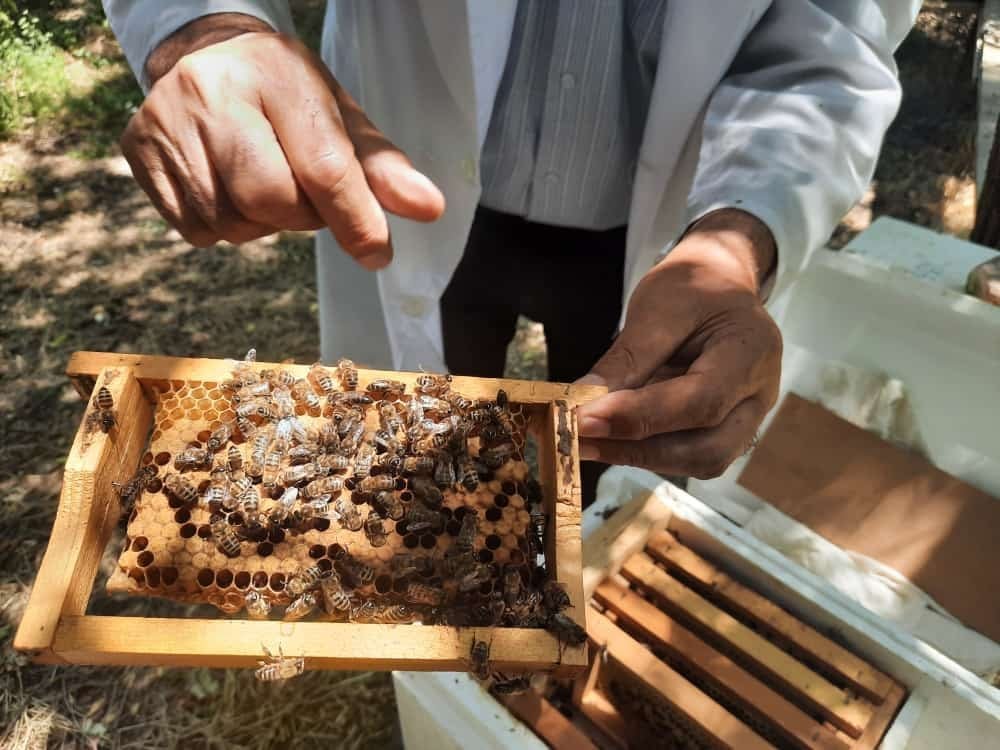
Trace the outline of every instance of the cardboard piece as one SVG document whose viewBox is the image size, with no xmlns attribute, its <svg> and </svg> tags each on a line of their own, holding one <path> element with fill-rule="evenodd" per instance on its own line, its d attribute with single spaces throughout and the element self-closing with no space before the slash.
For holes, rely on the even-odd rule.
<svg viewBox="0 0 1000 750">
<path fill-rule="evenodd" d="M 739 484 L 842 548 L 869 556 L 897 570 L 968 626 L 1000 643 L 1000 596 L 996 595 L 1000 574 L 1000 545 L 995 543 L 1000 530 L 1000 501 L 932 466 L 925 458 L 897 447 L 845 421 L 811 401 L 789 393 L 739 479 Z"/>
</svg>

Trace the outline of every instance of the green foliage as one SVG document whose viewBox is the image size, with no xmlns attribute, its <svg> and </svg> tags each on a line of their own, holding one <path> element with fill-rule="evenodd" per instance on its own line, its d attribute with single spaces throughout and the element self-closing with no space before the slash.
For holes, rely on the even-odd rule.
<svg viewBox="0 0 1000 750">
<path fill-rule="evenodd" d="M 29 122 L 49 118 L 58 113 L 70 90 L 70 82 L 66 74 L 65 65 L 61 50 L 53 42 L 51 32 L 43 30 L 37 17 L 24 11 L 16 15 L 5 0 L 0 7 L 0 137 L 8 136 Z"/>
</svg>

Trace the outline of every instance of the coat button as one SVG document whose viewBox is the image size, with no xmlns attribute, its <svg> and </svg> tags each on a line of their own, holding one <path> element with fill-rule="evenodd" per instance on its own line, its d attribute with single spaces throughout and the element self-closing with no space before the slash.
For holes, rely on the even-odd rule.
<svg viewBox="0 0 1000 750">
<path fill-rule="evenodd" d="M 568 72 L 561 74 L 560 80 L 561 84 L 564 89 L 573 89 L 576 84 L 576 78 L 574 74 Z"/>
<path fill-rule="evenodd" d="M 401 310 L 405 315 L 416 318 L 423 317 L 426 313 L 427 307 L 427 303 L 424 298 L 412 295 L 404 295 L 401 299 Z"/>
</svg>

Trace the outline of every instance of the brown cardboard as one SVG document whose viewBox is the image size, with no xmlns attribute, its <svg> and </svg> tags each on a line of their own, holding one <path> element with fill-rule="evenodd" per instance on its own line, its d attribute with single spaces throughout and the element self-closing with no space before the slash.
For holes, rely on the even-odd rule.
<svg viewBox="0 0 1000 750">
<path fill-rule="evenodd" d="M 739 479 L 741 485 L 842 548 L 872 557 L 900 572 L 968 626 L 1000 642 L 1000 543 L 1000 501 L 932 466 L 926 459 L 897 447 L 845 421 L 811 401 L 789 393 Z"/>
</svg>

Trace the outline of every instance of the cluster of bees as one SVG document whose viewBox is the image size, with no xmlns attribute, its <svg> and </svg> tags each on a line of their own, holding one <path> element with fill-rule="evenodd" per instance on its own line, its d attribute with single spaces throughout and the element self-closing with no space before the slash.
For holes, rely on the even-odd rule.
<svg viewBox="0 0 1000 750">
<path fill-rule="evenodd" d="M 411 395 L 403 382 L 378 378 L 360 389 L 357 368 L 345 358 L 330 369 L 317 362 L 303 379 L 284 369 L 257 370 L 252 349 L 221 386 L 229 394 L 235 418 L 216 427 L 204 442 L 190 445 L 174 456 L 173 470 L 162 477 L 162 488 L 178 507 L 202 507 L 210 512 L 211 542 L 227 557 L 240 557 L 244 544 L 260 542 L 279 533 L 297 535 L 334 522 L 347 531 L 361 532 L 373 549 L 387 545 L 386 520 L 405 525 L 407 533 L 441 535 L 450 517 L 442 511 L 446 491 L 473 493 L 508 461 L 522 459 L 524 439 L 503 389 L 492 400 L 470 400 L 452 389 L 450 375 L 419 375 Z M 405 549 L 391 558 L 392 579 L 406 584 L 384 593 L 372 592 L 377 570 L 342 546 L 334 559 L 306 566 L 288 577 L 283 592 L 290 600 L 282 615 L 287 620 L 300 620 L 321 608 L 331 618 L 357 622 L 533 627 L 547 628 L 565 643 L 580 644 L 586 633 L 562 611 L 571 604 L 565 591 L 545 574 L 543 543 L 547 521 L 539 482 L 529 478 L 523 487 L 530 520 L 527 536 L 530 552 L 525 563 L 499 566 L 482 562 L 476 548 L 481 522 L 476 508 L 465 506 L 453 541 L 441 557 Z M 155 477 L 156 470 L 146 465 L 119 492 L 124 508 L 131 505 Z M 269 618 L 274 602 L 268 594 L 252 588 L 245 595 L 245 610 L 251 619 Z M 489 674 L 487 654 L 473 644 L 472 671 L 512 690 L 520 679 Z M 290 669 L 264 669 L 284 662 L 278 658 L 261 666 L 261 679 L 278 679 Z M 201 489 L 187 474 L 208 471 L 209 481 Z M 481 596 L 482 585 L 494 581 L 489 597 Z M 307 421 L 298 418 L 303 412 L 321 418 Z"/>
</svg>

